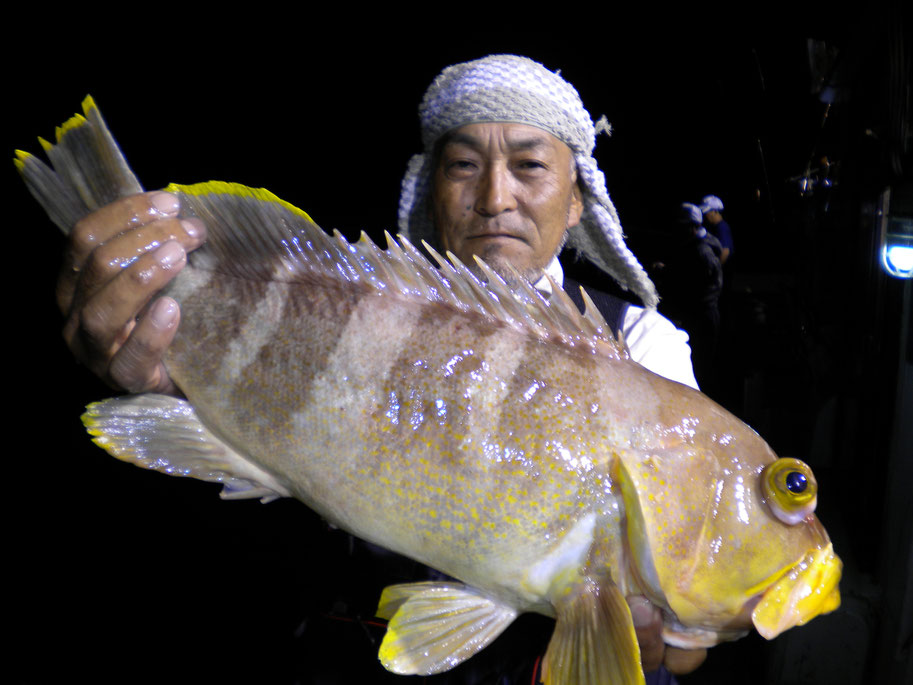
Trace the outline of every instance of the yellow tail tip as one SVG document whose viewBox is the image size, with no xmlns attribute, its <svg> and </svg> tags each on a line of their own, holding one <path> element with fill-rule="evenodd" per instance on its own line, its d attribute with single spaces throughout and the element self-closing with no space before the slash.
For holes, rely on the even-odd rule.
<svg viewBox="0 0 913 685">
<path fill-rule="evenodd" d="M 76 114 L 54 130 L 58 144 L 66 134 L 71 131 L 86 125 L 87 120 L 82 114 Z"/>
<path fill-rule="evenodd" d="M 14 153 L 16 156 L 13 160 L 14 165 L 20 173 L 24 173 L 26 162 L 34 156 L 29 153 L 21 150 L 15 150 Z"/>
<path fill-rule="evenodd" d="M 97 106 L 94 99 L 91 95 L 87 95 L 82 102 L 82 110 L 87 117 L 92 110 L 97 110 Z"/>
</svg>

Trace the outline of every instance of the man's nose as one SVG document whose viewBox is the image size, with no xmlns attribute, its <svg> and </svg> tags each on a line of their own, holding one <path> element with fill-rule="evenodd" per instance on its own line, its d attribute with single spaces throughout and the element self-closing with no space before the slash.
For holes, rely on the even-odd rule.
<svg viewBox="0 0 913 685">
<path fill-rule="evenodd" d="M 516 208 L 516 200 L 513 193 L 509 170 L 504 165 L 496 164 L 489 167 L 481 177 L 474 209 L 478 213 L 484 216 L 496 216 L 502 213 Z"/>
</svg>

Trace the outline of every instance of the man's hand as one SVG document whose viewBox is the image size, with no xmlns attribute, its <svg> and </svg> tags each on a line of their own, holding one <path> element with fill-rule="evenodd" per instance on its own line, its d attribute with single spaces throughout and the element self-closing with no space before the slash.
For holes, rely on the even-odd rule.
<svg viewBox="0 0 913 685">
<path fill-rule="evenodd" d="M 185 266 L 187 253 L 200 246 L 205 239 L 205 228 L 198 219 L 178 220 L 179 202 L 174 195 L 156 191 L 125 198 L 97 210 L 79 222 L 73 229 L 57 285 L 58 306 L 67 318 L 63 332 L 66 342 L 78 360 L 111 385 L 132 392 L 178 392 L 160 360 L 176 332 L 180 317 L 179 307 L 171 297 L 152 298 Z"/>
<path fill-rule="evenodd" d="M 631 596 L 627 598 L 641 652 L 642 665 L 645 673 L 653 671 L 663 664 L 672 674 L 685 674 L 697 669 L 706 658 L 706 649 L 687 650 L 665 645 L 662 638 L 662 619 L 660 610 L 643 596 Z"/>
</svg>

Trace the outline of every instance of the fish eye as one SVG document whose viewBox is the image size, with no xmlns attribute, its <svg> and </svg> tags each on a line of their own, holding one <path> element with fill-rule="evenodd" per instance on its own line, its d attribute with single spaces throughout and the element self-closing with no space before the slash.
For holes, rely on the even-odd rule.
<svg viewBox="0 0 913 685">
<path fill-rule="evenodd" d="M 798 471 L 791 471 L 786 475 L 785 482 L 786 486 L 789 491 L 795 494 L 799 494 L 805 491 L 807 487 L 807 479 L 805 475 Z"/>
<path fill-rule="evenodd" d="M 817 484 L 809 466 L 800 460 L 792 458 L 781 458 L 766 467 L 761 475 L 763 493 L 772 512 L 780 521 L 793 526 L 803 520 L 815 510 L 817 499 Z"/>
</svg>

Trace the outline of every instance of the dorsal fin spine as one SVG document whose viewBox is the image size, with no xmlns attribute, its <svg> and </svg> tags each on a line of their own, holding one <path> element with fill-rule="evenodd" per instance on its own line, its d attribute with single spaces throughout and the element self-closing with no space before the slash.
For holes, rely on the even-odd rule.
<svg viewBox="0 0 913 685">
<path fill-rule="evenodd" d="M 428 274 L 434 285 L 434 293 L 441 301 L 455 307 L 460 308 L 454 297 L 450 284 L 445 278 L 440 269 L 433 268 L 429 261 L 425 258 L 411 242 L 402 235 L 399 239 L 404 251 L 408 254 L 414 263 L 423 265 L 424 272 Z"/>
<path fill-rule="evenodd" d="M 448 262 L 426 244 L 429 253 L 441 264 L 436 271 L 406 239 L 392 240 L 386 252 L 364 238 L 351 245 L 338 232 L 334 238 L 321 231 L 306 213 L 263 189 L 214 181 L 190 186 L 172 184 L 165 190 L 180 195 L 185 213 L 198 216 L 208 225 L 209 237 L 205 245 L 191 254 L 191 264 L 197 268 L 221 270 L 247 279 L 288 280 L 331 278 L 346 282 L 359 281 L 381 293 L 439 303 L 495 320 L 526 334 L 571 345 L 583 342 L 598 347 L 621 359 L 625 351 L 607 331 L 589 301 L 583 318 L 553 283 L 556 295 L 551 303 L 521 278 L 515 292 L 486 265 L 481 271 L 489 280 L 488 286 L 452 254 Z M 142 191 L 90 97 L 83 102 L 84 117 L 78 114 L 59 127 L 55 146 L 42 142 L 54 167 L 53 171 L 27 154 L 17 154 L 17 165 L 35 195 L 65 232 L 88 212 L 119 197 Z"/>
</svg>

